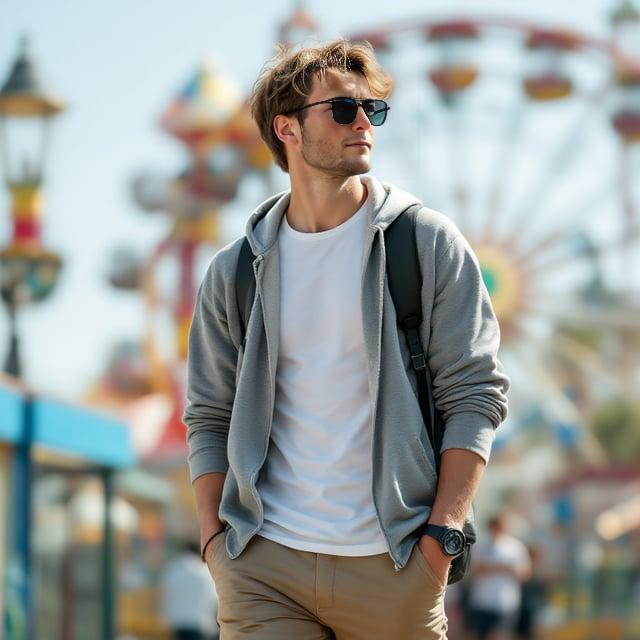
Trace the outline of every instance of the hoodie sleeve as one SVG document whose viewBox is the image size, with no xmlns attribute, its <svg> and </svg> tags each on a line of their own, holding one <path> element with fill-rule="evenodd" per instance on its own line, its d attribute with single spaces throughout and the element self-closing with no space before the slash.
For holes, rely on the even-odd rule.
<svg viewBox="0 0 640 640">
<path fill-rule="evenodd" d="M 199 288 L 190 330 L 187 366 L 187 404 L 182 419 L 187 428 L 188 460 L 191 482 L 201 475 L 211 472 L 226 472 L 228 468 L 227 441 L 235 390 L 235 376 L 238 353 L 229 333 L 225 302 L 225 288 L 218 262 L 222 256 L 220 251 L 212 261 Z"/>
<path fill-rule="evenodd" d="M 452 240 L 449 236 L 445 250 L 435 257 L 435 285 L 428 354 L 430 370 L 433 378 L 433 391 L 435 404 L 442 413 L 446 425 L 441 452 L 454 447 L 473 451 L 488 461 L 495 429 L 507 415 L 507 393 L 509 382 L 497 357 L 500 338 L 499 326 L 480 272 L 479 264 L 469 245 L 460 233 L 456 232 Z"/>
</svg>

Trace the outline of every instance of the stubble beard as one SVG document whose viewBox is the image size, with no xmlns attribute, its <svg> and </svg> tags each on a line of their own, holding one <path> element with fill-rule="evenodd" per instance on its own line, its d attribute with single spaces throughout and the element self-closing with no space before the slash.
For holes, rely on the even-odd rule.
<svg viewBox="0 0 640 640">
<path fill-rule="evenodd" d="M 301 154 L 306 163 L 310 166 L 334 177 L 345 178 L 366 173 L 370 170 L 370 162 L 368 157 L 360 157 L 350 160 L 340 156 L 340 153 L 334 148 L 332 144 L 322 139 L 315 140 L 308 136 L 303 126 L 301 127 L 302 139 L 302 143 Z"/>
</svg>

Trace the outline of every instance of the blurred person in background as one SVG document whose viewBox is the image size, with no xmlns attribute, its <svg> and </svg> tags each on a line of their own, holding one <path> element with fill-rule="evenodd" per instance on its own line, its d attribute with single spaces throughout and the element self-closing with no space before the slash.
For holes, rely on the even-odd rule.
<svg viewBox="0 0 640 640">
<path fill-rule="evenodd" d="M 279 51 L 257 80 L 252 97 L 252 114 L 278 165 L 289 174 L 292 189 L 266 200 L 249 218 L 246 235 L 216 253 L 199 289 L 190 333 L 185 421 L 204 561 L 208 563 L 219 594 L 219 619 L 223 640 L 353 640 L 362 639 L 443 640 L 447 634 L 444 596 L 451 559 L 464 549 L 463 525 L 489 456 L 495 430 L 506 414 L 508 381 L 497 358 L 499 330 L 476 258 L 465 239 L 447 217 L 423 206 L 416 197 L 369 175 L 375 128 L 385 123 L 392 80 L 376 61 L 370 45 L 339 40 L 321 47 Z M 427 352 L 413 362 L 385 281 L 385 229 L 408 208 L 416 209 L 414 237 L 424 283 L 419 294 L 424 320 L 416 329 Z M 434 400 L 446 422 L 439 475 L 414 388 L 424 358 L 432 375 Z M 239 259 L 248 250 L 256 291 L 245 331 L 241 323 L 235 286 Z"/>
<path fill-rule="evenodd" d="M 455 586 L 458 594 L 459 624 L 458 634 L 460 640 L 472 640 L 476 637 L 473 631 L 473 625 L 472 612 L 470 603 L 471 589 L 471 581 L 468 574 L 467 577 Z"/>
<path fill-rule="evenodd" d="M 516 637 L 520 640 L 533 640 L 537 637 L 538 617 L 545 604 L 547 588 L 547 581 L 541 577 L 540 566 L 542 557 L 540 547 L 528 544 L 527 549 L 529 554 L 531 569 L 528 578 L 523 581 L 521 587 L 521 602 L 515 625 Z"/>
<path fill-rule="evenodd" d="M 514 636 L 517 619 L 521 604 L 522 584 L 530 578 L 532 570 L 530 557 L 526 546 L 507 531 L 507 522 L 505 514 L 497 514 L 490 519 L 488 525 L 490 539 L 478 545 L 474 552 L 472 567 L 469 602 L 471 621 L 476 640 L 511 640 Z"/>
<path fill-rule="evenodd" d="M 218 626 L 216 621 L 218 605 L 216 590 L 208 570 L 201 562 L 199 543 L 191 541 L 182 542 L 179 553 L 170 560 L 163 572 L 161 579 L 161 615 L 172 631 L 174 640 L 218 640 Z"/>
</svg>

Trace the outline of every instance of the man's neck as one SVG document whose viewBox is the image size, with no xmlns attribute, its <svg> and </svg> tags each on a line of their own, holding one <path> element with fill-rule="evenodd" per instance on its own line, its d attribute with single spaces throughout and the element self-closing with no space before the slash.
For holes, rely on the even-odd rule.
<svg viewBox="0 0 640 640">
<path fill-rule="evenodd" d="M 305 181 L 291 179 L 291 196 L 288 209 L 286 213 L 288 223 L 293 229 L 305 233 L 313 233 L 325 231 L 340 225 L 357 212 L 364 203 L 367 197 L 367 191 L 359 176 L 353 176 L 348 178 L 328 178 L 319 180 Z"/>
</svg>

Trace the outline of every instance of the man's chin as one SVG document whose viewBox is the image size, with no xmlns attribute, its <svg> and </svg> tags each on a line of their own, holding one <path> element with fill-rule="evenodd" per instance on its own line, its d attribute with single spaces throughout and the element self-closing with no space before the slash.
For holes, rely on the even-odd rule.
<svg viewBox="0 0 640 640">
<path fill-rule="evenodd" d="M 307 164 L 319 171 L 340 178 L 346 178 L 367 173 L 370 169 L 370 160 L 367 158 L 359 158 L 361 159 L 337 163 L 332 166 L 317 164 L 313 164 L 307 161 Z"/>
<path fill-rule="evenodd" d="M 367 159 L 366 161 L 356 162 L 352 162 L 345 164 L 342 168 L 344 172 L 343 175 L 346 177 L 361 175 L 369 172 L 370 168 L 370 163 Z"/>
</svg>

